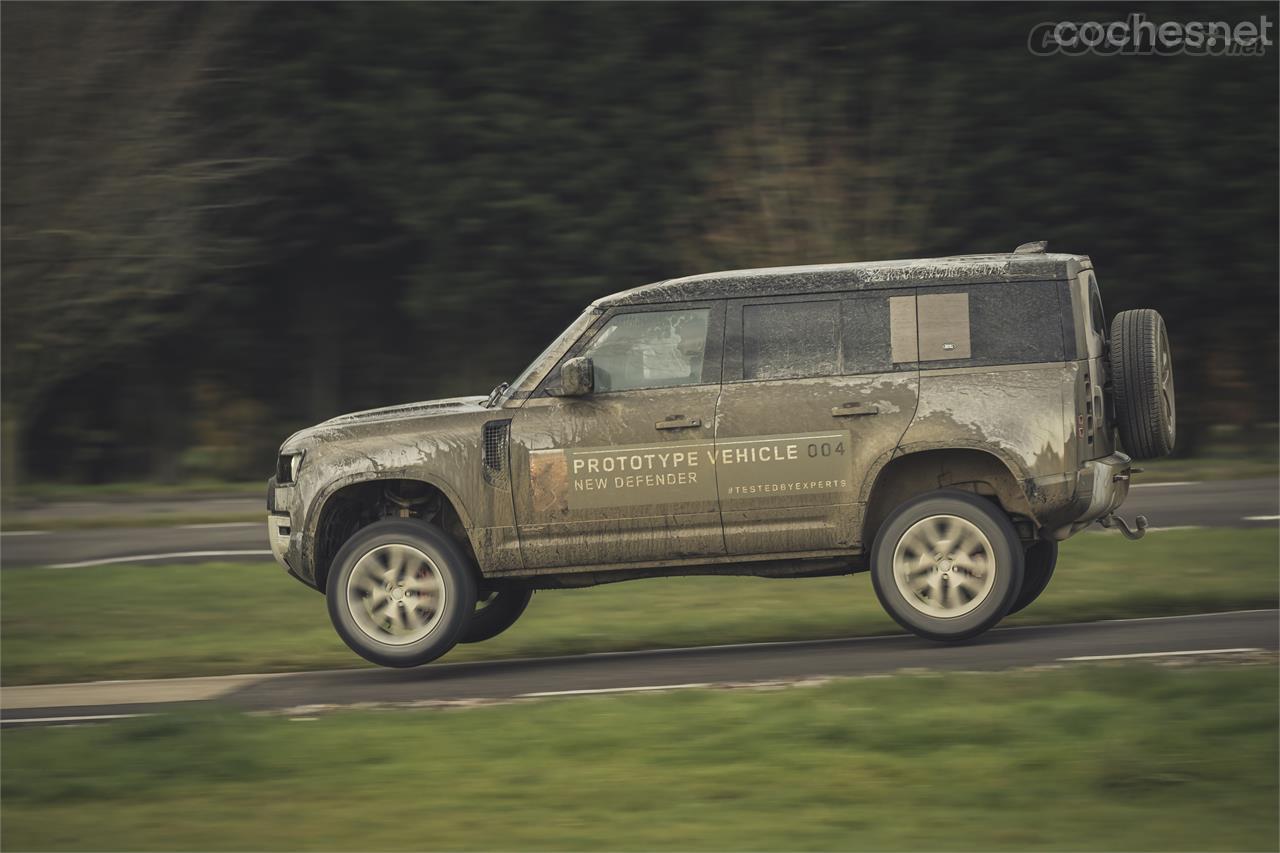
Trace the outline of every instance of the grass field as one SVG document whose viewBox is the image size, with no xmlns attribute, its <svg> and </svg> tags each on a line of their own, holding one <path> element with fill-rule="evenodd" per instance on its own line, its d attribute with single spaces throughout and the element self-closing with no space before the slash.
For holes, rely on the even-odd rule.
<svg viewBox="0 0 1280 853">
<path fill-rule="evenodd" d="M 329 623 L 322 597 L 288 577 L 272 563 L 116 566 L 82 570 L 6 569 L 0 581 L 0 670 L 6 684 L 259 672 L 364 665 L 339 640 Z M 537 593 L 523 619 L 505 634 L 486 643 L 456 648 L 445 661 L 736 642 L 822 638 L 883 633 L 898 630 L 882 611 L 865 576 L 793 580 L 700 577 L 629 582 L 586 589 Z M 1275 606 L 1280 596 L 1275 529 L 1173 531 L 1154 533 L 1136 544 L 1113 534 L 1083 534 L 1065 544 L 1054 581 L 1038 602 L 1005 624 L 1074 621 Z"/>
<path fill-rule="evenodd" d="M 1277 845 L 1277 672 L 1267 665 L 1163 667 L 1146 664 L 1049 671 L 862 679 L 775 691 L 689 691 L 663 695 L 579 698 L 451 711 L 348 712 L 301 721 L 217 713 L 124 721 L 84 728 L 6 731 L 3 754 L 3 849 L 182 850 L 190 849 L 543 850 L 563 849 L 792 850 L 1275 850 Z"/>
<path fill-rule="evenodd" d="M 96 501 L 117 498 L 135 499 L 201 495 L 257 497 L 264 494 L 268 470 L 262 478 L 249 481 L 233 481 L 195 478 L 172 483 L 158 483 L 142 481 L 126 481 L 96 484 L 33 482 L 21 484 L 15 497 L 22 502 Z"/>
<path fill-rule="evenodd" d="M 1253 453 L 1242 456 L 1223 454 L 1200 457 L 1151 460 L 1134 463 L 1145 470 L 1135 477 L 1135 482 L 1142 483 L 1247 479 L 1274 477 L 1280 472 L 1280 462 L 1274 452 L 1270 454 Z"/>
</svg>

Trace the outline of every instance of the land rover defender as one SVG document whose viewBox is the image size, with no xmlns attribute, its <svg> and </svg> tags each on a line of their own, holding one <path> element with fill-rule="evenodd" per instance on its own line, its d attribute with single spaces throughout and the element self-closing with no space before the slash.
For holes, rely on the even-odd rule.
<svg viewBox="0 0 1280 853">
<path fill-rule="evenodd" d="M 432 661 L 459 643 L 483 641 L 510 627 L 525 610 L 533 591 L 668 575 L 717 574 L 799 577 L 870 571 L 878 600 L 902 627 L 935 641 L 971 638 L 1036 600 L 1054 573 L 1059 542 L 1097 521 L 1141 537 L 1144 518 L 1132 529 L 1114 514 L 1128 493 L 1132 461 L 1168 454 L 1175 440 L 1174 387 L 1168 337 L 1160 314 L 1148 309 L 1120 312 L 1108 325 L 1090 258 L 1049 252 L 1035 242 L 1012 253 L 731 271 L 668 280 L 603 297 L 592 304 L 515 379 L 482 396 L 401 405 L 337 417 L 291 436 L 281 447 L 267 498 L 271 551 L 289 574 L 326 595 L 333 625 L 352 650 L 379 665 L 410 666 Z"/>
</svg>

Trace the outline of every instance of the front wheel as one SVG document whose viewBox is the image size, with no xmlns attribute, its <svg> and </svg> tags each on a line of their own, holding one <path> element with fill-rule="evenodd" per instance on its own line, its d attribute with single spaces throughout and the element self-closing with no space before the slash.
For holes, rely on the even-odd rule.
<svg viewBox="0 0 1280 853">
<path fill-rule="evenodd" d="M 1005 616 L 1023 584 L 1024 552 L 1014 526 L 997 504 L 971 493 L 950 489 L 931 492 L 906 502 L 893 511 L 878 532 L 872 552 L 872 580 L 878 599 L 892 618 L 909 631 L 931 640 L 954 641 L 969 638 L 988 630 Z"/>
<path fill-rule="evenodd" d="M 352 536 L 336 555 L 327 585 L 328 612 L 339 635 L 352 650 L 373 663 L 393 667 L 413 667 L 438 658 L 454 646 L 475 608 L 476 586 L 470 562 L 452 538 L 437 527 L 416 519 L 388 519 L 369 525 Z"/>
</svg>

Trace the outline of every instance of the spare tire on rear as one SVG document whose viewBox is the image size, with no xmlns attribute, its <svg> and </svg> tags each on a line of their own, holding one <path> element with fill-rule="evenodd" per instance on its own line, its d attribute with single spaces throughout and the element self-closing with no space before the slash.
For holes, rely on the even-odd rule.
<svg viewBox="0 0 1280 853">
<path fill-rule="evenodd" d="M 1174 448 L 1176 429 L 1176 414 L 1171 353 L 1165 324 L 1160 314 L 1151 308 L 1119 312 L 1112 321 L 1110 343 L 1110 371 L 1116 421 L 1123 449 L 1134 459 L 1150 459 L 1168 455 Z"/>
</svg>

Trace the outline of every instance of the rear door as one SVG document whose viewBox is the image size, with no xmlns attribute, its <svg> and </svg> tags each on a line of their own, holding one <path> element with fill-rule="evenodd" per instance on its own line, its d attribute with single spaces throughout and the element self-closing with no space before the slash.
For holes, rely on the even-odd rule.
<svg viewBox="0 0 1280 853">
<path fill-rule="evenodd" d="M 729 554 L 779 554 L 821 551 L 848 551 L 858 544 L 864 483 L 875 462 L 891 455 L 914 414 L 918 393 L 915 301 L 913 290 L 734 300 L 727 309 L 724 379 L 717 412 L 716 469 L 726 549 Z"/>
<path fill-rule="evenodd" d="M 1077 394 L 1075 430 L 1079 448 L 1078 463 L 1108 455 L 1115 450 L 1112 434 L 1113 418 L 1105 405 L 1103 390 L 1108 381 L 1109 365 L 1106 359 L 1109 330 L 1096 278 L 1092 270 L 1079 274 L 1079 290 L 1086 299 L 1088 317 L 1085 353 L 1087 360 L 1082 366 L 1081 374 L 1076 384 Z M 1064 345 L 1067 341 L 1069 329 L 1064 326 Z M 1063 300 L 1067 301 L 1070 295 L 1064 295 Z M 1069 315 L 1069 305 L 1064 314 Z"/>
<path fill-rule="evenodd" d="M 724 302 L 617 308 L 604 315 L 562 359 L 585 355 L 593 360 L 595 392 L 578 398 L 548 396 L 546 386 L 558 380 L 559 364 L 512 418 L 511 457 L 517 522 L 525 568 L 581 567 L 716 555 L 724 553 L 712 458 L 715 411 L 720 382 Z"/>
</svg>

